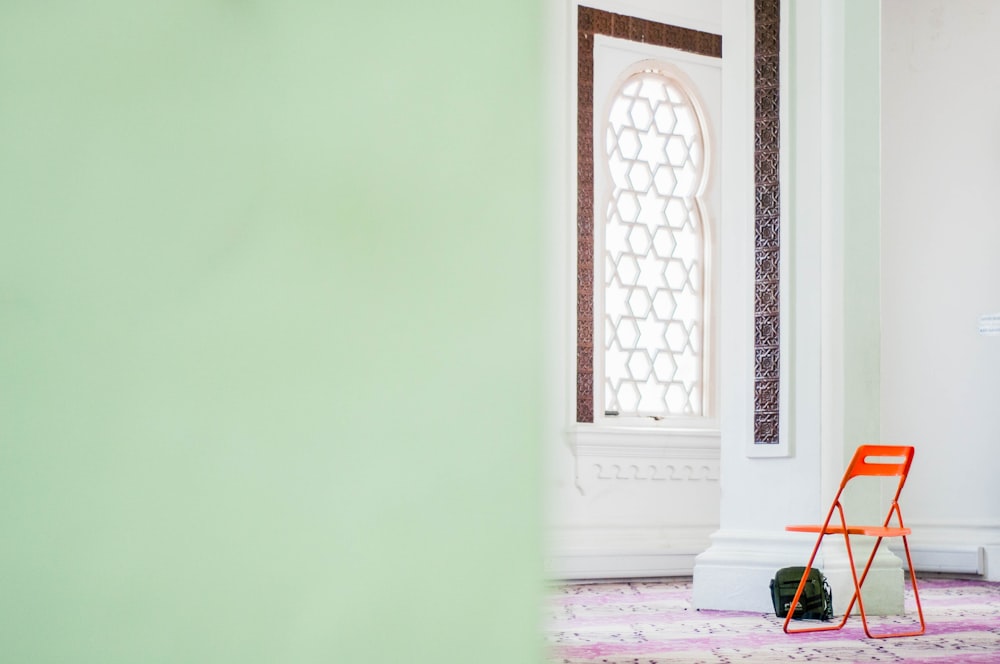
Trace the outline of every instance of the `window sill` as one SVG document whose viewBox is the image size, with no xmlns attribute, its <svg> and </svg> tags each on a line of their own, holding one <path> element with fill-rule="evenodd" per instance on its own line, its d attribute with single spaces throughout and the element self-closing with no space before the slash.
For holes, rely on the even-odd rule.
<svg viewBox="0 0 1000 664">
<path fill-rule="evenodd" d="M 569 442 L 579 456 L 620 456 L 654 458 L 703 457 L 707 454 L 717 458 L 720 447 L 720 430 L 713 426 L 684 427 L 661 425 L 621 425 L 576 423 L 568 431 Z"/>
</svg>

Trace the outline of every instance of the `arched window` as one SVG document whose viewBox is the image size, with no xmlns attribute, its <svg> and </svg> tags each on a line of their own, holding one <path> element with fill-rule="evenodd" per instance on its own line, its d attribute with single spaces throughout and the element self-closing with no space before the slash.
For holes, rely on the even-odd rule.
<svg viewBox="0 0 1000 664">
<path fill-rule="evenodd" d="M 606 107 L 603 149 L 596 157 L 607 179 L 596 209 L 605 211 L 596 220 L 596 273 L 598 285 L 595 318 L 595 344 L 601 351 L 596 359 L 603 385 L 597 406 L 609 415 L 663 419 L 706 415 L 706 351 L 708 316 L 710 228 L 701 199 L 709 173 L 709 138 L 696 94 L 674 68 L 665 63 L 643 62 L 628 71 Z"/>
</svg>

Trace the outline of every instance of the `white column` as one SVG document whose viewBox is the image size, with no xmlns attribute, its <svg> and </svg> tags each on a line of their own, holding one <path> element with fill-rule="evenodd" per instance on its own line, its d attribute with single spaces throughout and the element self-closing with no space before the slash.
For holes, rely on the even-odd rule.
<svg viewBox="0 0 1000 664">
<path fill-rule="evenodd" d="M 879 369 L 845 362 L 845 342 L 850 349 L 859 333 L 878 325 L 868 314 L 845 316 L 848 278 L 873 260 L 877 274 L 878 252 L 857 257 L 845 254 L 845 233 L 853 232 L 845 217 L 848 196 L 858 183 L 845 157 L 865 156 L 856 141 L 872 140 L 868 154 L 878 154 L 877 124 L 873 135 L 855 132 L 853 114 L 845 114 L 845 99 L 878 105 L 866 88 L 853 89 L 847 76 L 846 25 L 875 20 L 860 35 L 878 41 L 878 5 L 850 0 L 784 1 L 781 57 L 786 71 L 783 81 L 783 215 L 784 271 L 782 338 L 784 428 L 782 432 L 784 456 L 755 456 L 752 443 L 753 325 L 752 293 L 753 265 L 752 202 L 743 227 L 723 243 L 723 401 L 721 471 L 722 500 L 720 526 L 708 550 L 697 558 L 694 571 L 694 604 L 696 608 L 771 611 L 768 583 L 779 567 L 805 564 L 815 538 L 783 531 L 786 524 L 821 521 L 834 495 L 847 462 L 857 445 L 877 440 L 845 440 L 846 428 L 852 437 L 871 433 L 856 426 L 852 419 L 862 407 L 878 434 L 877 402 L 859 406 L 844 395 Z M 903 608 L 901 560 L 883 547 L 866 583 L 866 610 L 873 615 L 899 613 Z M 851 594 L 850 569 L 842 542 L 830 537 L 816 562 L 831 582 L 836 610 L 843 610 Z M 752 1 L 734 0 L 723 5 L 726 47 L 753 56 Z M 723 140 L 737 138 L 747 129 L 738 116 L 753 117 L 752 65 L 749 83 L 738 80 L 739 70 L 725 80 L 726 109 L 743 109 L 729 114 Z M 878 224 L 877 189 L 873 216 L 863 222 Z M 878 299 L 878 285 L 862 297 Z M 866 64 L 877 72 L 878 59 Z M 852 32 L 852 49 L 859 37 Z"/>
</svg>

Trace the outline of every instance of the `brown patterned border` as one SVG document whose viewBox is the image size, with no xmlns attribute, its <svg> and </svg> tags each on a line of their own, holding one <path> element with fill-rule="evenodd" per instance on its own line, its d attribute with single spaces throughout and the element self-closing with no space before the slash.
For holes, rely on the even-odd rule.
<svg viewBox="0 0 1000 664">
<path fill-rule="evenodd" d="M 662 46 L 713 57 L 722 57 L 722 36 L 580 6 L 578 10 L 578 75 L 577 144 L 578 150 L 577 257 L 577 422 L 593 422 L 594 358 L 593 336 L 594 320 L 594 238 L 593 123 L 593 57 L 594 35 L 598 34 Z"/>
<path fill-rule="evenodd" d="M 779 440 L 779 413 L 780 319 L 779 296 L 780 253 L 779 122 L 779 60 L 780 0 L 755 0 L 755 264 L 755 314 L 754 444 L 777 444 Z"/>
</svg>

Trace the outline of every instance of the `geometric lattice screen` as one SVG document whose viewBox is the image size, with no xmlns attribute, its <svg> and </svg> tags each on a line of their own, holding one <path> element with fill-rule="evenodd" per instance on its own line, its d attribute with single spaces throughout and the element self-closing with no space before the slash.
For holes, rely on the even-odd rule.
<svg viewBox="0 0 1000 664">
<path fill-rule="evenodd" d="M 605 131 L 605 153 L 612 186 L 604 220 L 603 301 L 604 409 L 625 416 L 664 418 L 703 415 L 705 384 L 706 232 L 698 195 L 705 179 L 705 132 L 691 97 L 678 80 L 659 71 L 646 70 L 627 78 L 611 102 Z"/>
</svg>

